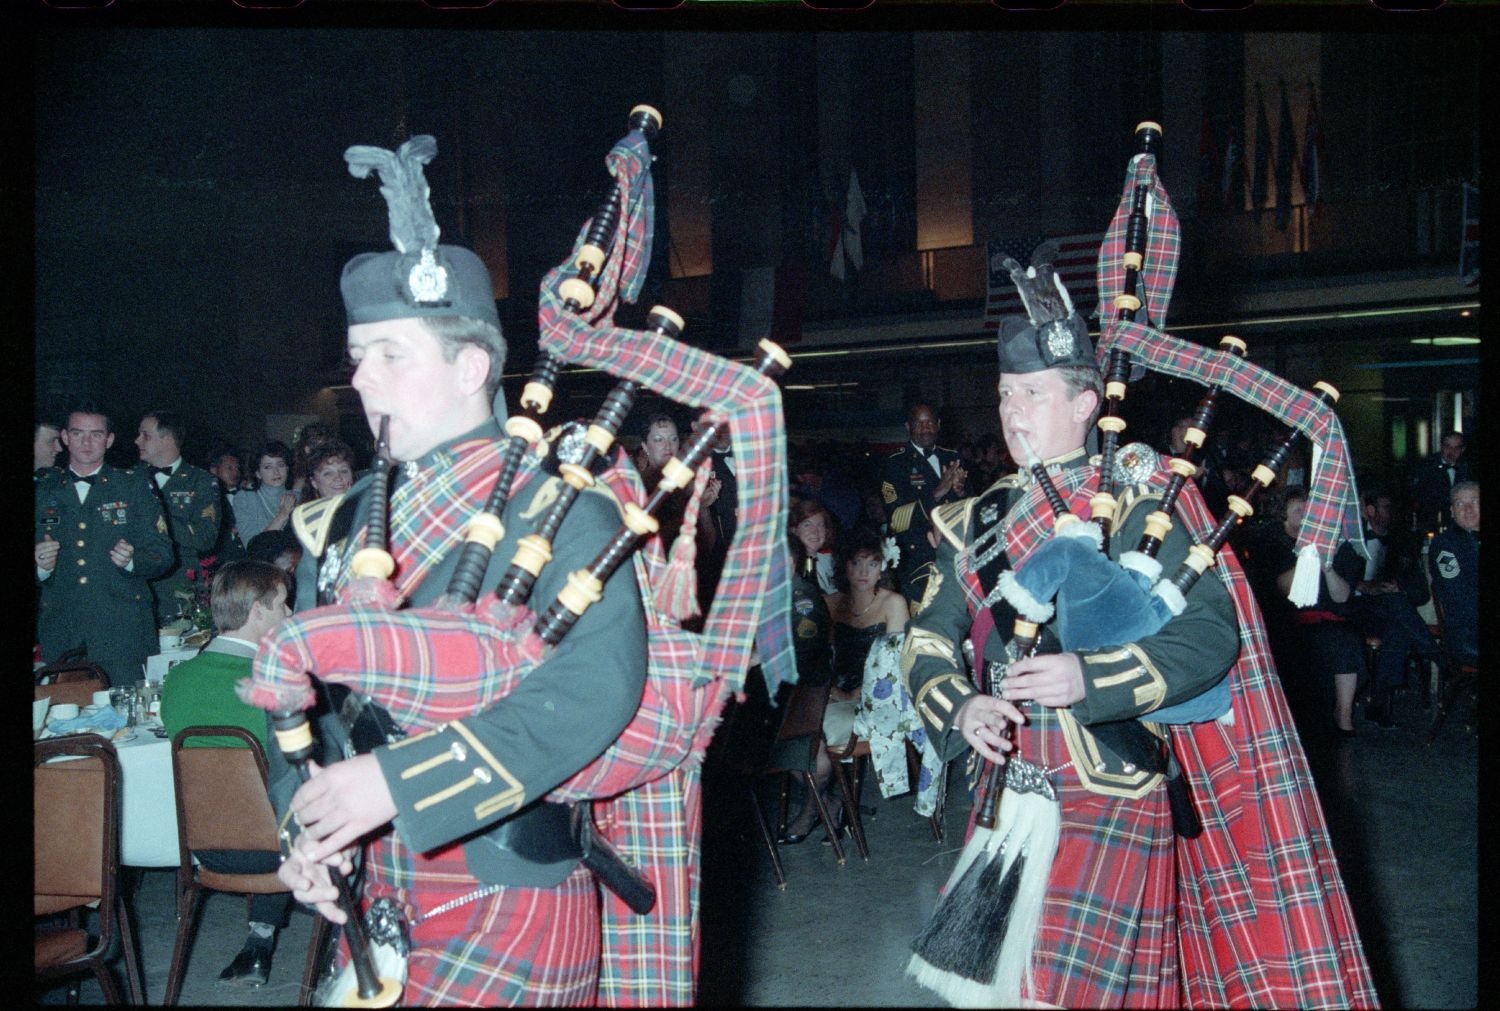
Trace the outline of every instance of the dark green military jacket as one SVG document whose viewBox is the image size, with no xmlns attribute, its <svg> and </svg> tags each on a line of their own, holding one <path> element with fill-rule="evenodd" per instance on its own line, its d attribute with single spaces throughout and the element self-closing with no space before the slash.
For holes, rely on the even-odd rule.
<svg viewBox="0 0 1500 1011">
<path fill-rule="evenodd" d="M 1218 578 L 1201 578 L 1187 596 L 1187 608 L 1159 631 L 1139 640 L 1080 653 L 1085 697 L 1070 707 L 1053 710 L 1083 785 L 1097 793 L 1129 797 L 1141 796 L 1161 781 L 1161 774 L 1140 768 L 1098 738 L 1090 725 L 1138 718 L 1195 696 L 1224 677 L 1239 651 L 1238 632 L 1231 599 Z M 978 587 L 956 575 L 959 557 L 984 531 L 1016 519 L 1031 480 L 1026 474 L 1004 477 L 978 496 L 937 508 L 933 523 L 940 533 L 936 574 L 909 625 L 901 663 L 915 704 L 942 758 L 951 759 L 968 747 L 954 723 L 960 706 L 978 691 L 966 674 L 961 645 L 973 626 L 972 610 L 991 594 L 1000 573 L 1011 565 L 1003 556 L 970 577 Z M 1111 558 L 1137 548 L 1146 518 L 1160 500 L 1162 489 L 1141 484 L 1126 486 L 1119 492 L 1119 510 L 1110 542 Z M 977 652 L 987 660 L 1004 657 L 1015 613 L 1002 599 L 992 607 L 996 623 Z M 1167 575 L 1174 573 L 1191 543 L 1178 524 L 1157 555 Z M 1041 652 L 1057 652 L 1054 621 L 1044 626 Z M 1082 449 L 1050 463 L 1073 468 L 1087 461 Z"/>
<path fill-rule="evenodd" d="M 223 519 L 221 499 L 217 479 L 206 471 L 181 460 L 163 485 L 156 489 L 162 504 L 170 536 L 175 547 L 175 566 L 169 573 L 151 582 L 158 620 L 164 622 L 177 614 L 181 601 L 175 598 L 173 591 L 187 586 L 187 571 L 199 572 L 202 557 L 212 552 L 218 540 Z M 157 483 L 150 467 L 143 464 L 134 469 L 150 487 L 156 487 Z"/>
<path fill-rule="evenodd" d="M 112 684 L 132 683 L 144 676 L 142 667 L 147 657 L 156 651 L 158 637 L 148 580 L 168 572 L 172 563 L 172 547 L 160 503 L 140 475 L 103 464 L 84 501 L 80 504 L 70 470 L 51 471 L 35 483 L 35 542 L 49 536 L 60 543 L 58 561 L 50 575 L 42 579 L 37 629 L 44 659 L 50 660 L 75 647 L 86 646 L 89 659 L 105 668 Z M 122 538 L 134 548 L 130 572 L 120 568 L 109 559 L 112 548 Z"/>
<path fill-rule="evenodd" d="M 898 566 L 902 593 L 913 600 L 919 588 L 918 575 L 936 555 L 928 539 L 932 512 L 940 503 L 934 493 L 941 480 L 925 457 L 912 442 L 908 441 L 883 462 L 881 494 L 889 517 L 890 531 L 896 539 L 900 554 Z M 938 458 L 941 469 L 960 459 L 958 453 L 951 449 L 934 446 L 932 451 Z M 949 491 L 943 501 L 953 500 L 954 492 Z"/>
<path fill-rule="evenodd" d="M 554 885 L 569 873 L 577 861 L 544 865 L 522 860 L 495 842 L 502 822 L 592 762 L 613 743 L 640 705 L 646 670 L 646 637 L 642 602 L 632 566 L 627 559 L 607 582 L 602 599 L 586 611 L 563 641 L 512 693 L 486 710 L 374 751 L 399 812 L 394 823 L 404 842 L 418 852 L 463 839 L 469 870 L 482 881 L 543 887 Z M 309 587 L 333 588 L 356 549 L 351 533 L 365 528 L 369 480 L 364 478 L 339 500 L 318 500 L 294 512 L 293 526 L 307 547 L 298 579 L 299 602 Z M 537 579 L 529 606 L 539 612 L 556 599 L 570 572 L 586 568 L 619 528 L 622 515 L 612 493 L 600 485 L 578 496 L 552 543 L 553 558 Z M 559 479 L 537 471 L 512 495 L 501 517 L 506 532 L 494 551 L 480 593 L 492 591 L 509 567 L 519 539 L 535 529 L 558 492 Z M 429 496 L 417 490 L 390 522 L 397 530 L 407 509 L 438 510 L 461 497 L 463 522 L 483 508 L 483 499 L 438 479 Z M 417 481 L 452 471 L 454 446 L 484 435 L 498 441 L 499 427 L 492 422 L 406 465 Z M 409 595 L 408 606 L 425 606 L 444 593 L 461 551 L 450 550 Z M 498 443 L 492 441 L 482 449 L 495 463 L 483 472 L 492 475 L 499 466 Z M 323 519 L 309 524 L 309 512 Z"/>
</svg>

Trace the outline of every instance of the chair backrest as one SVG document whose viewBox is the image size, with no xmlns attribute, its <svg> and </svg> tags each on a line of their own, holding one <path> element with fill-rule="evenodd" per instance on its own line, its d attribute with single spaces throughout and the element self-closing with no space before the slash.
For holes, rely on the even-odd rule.
<svg viewBox="0 0 1500 1011">
<path fill-rule="evenodd" d="M 89 733 L 34 742 L 34 895 L 36 915 L 57 912 L 99 899 L 102 909 L 113 909 L 118 859 L 119 764 L 114 747 L 100 736 Z M 114 917 L 100 916 L 101 933 L 106 941 Z"/>
<path fill-rule="evenodd" d="M 34 686 L 34 699 L 49 698 L 53 705 L 70 703 L 85 706 L 91 705 L 94 693 L 108 688 L 107 680 L 89 679 Z"/>
<path fill-rule="evenodd" d="M 813 685 L 795 684 L 784 702 L 785 711 L 776 738 L 779 743 L 814 734 L 821 739 L 824 713 L 831 688 L 831 684 Z"/>
<path fill-rule="evenodd" d="M 183 729 L 171 741 L 180 849 L 184 855 L 193 850 L 214 849 L 279 851 L 277 823 L 267 791 L 267 765 L 262 747 L 254 736 L 239 726 L 196 726 Z M 209 737 L 233 739 L 244 746 L 214 747 L 183 747 L 186 741 Z"/>
<path fill-rule="evenodd" d="M 95 680 L 107 682 L 108 678 L 107 674 L 101 666 L 95 663 L 83 661 L 79 661 L 63 666 L 59 666 L 54 670 L 50 668 L 45 668 L 39 673 L 46 674 L 51 670 L 51 679 L 53 684 L 62 684 Z"/>
</svg>

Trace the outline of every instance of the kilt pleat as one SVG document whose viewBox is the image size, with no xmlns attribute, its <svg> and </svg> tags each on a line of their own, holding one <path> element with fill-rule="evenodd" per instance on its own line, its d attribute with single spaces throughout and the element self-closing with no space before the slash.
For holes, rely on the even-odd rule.
<svg viewBox="0 0 1500 1011">
<path fill-rule="evenodd" d="M 1175 925 L 1170 817 L 1161 786 L 1137 801 L 1091 794 L 1070 769 L 1061 775 L 1062 826 L 1041 921 L 1033 948 L 1031 997 L 1063 1007 L 1144 1007 L 1169 1005 L 1177 992 L 1176 961 L 1171 951 Z"/>
<path fill-rule="evenodd" d="M 494 893 L 423 921 L 424 914 L 484 886 L 467 872 L 461 846 L 450 846 L 431 854 L 411 854 L 393 833 L 373 843 L 367 851 L 366 901 L 389 895 L 403 907 L 412 926 L 408 981 L 402 999 L 403 1005 L 540 1006 L 585 1006 L 594 1002 L 600 952 L 599 891 L 591 874 L 581 866 L 554 888 L 503 887 Z"/>
</svg>

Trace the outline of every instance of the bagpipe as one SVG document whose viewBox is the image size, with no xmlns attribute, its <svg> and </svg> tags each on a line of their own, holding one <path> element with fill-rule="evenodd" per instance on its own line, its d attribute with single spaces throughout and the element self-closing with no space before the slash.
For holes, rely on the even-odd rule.
<svg viewBox="0 0 1500 1011">
<path fill-rule="evenodd" d="M 1360 529 L 1341 428 L 1332 409 L 1339 392 L 1323 382 L 1311 394 L 1245 361 L 1246 345 L 1228 336 L 1212 351 L 1162 332 L 1175 274 L 1180 230 L 1170 199 L 1155 173 L 1161 127 L 1148 121 L 1137 127 L 1138 150 L 1128 169 L 1122 198 L 1100 251 L 1097 290 L 1119 292 L 1095 354 L 1105 381 L 1097 491 L 1088 502 L 1093 523 L 1080 522 L 1029 445 L 1024 463 L 1052 515 L 1052 533 L 999 578 L 998 593 L 1018 614 L 1007 654 L 1013 660 L 1036 649 L 1036 627 L 1053 619 L 1061 651 L 1095 649 L 1148 637 L 1185 610 L 1187 593 L 1214 563 L 1232 531 L 1254 512 L 1255 497 L 1272 483 L 1300 435 L 1314 439 L 1315 459 L 1309 516 L 1299 536 L 1299 569 L 1312 568 L 1314 598 L 1319 557 L 1331 557 L 1340 539 Z M 928 925 L 913 943 L 908 973 L 958 1006 L 1016 1006 L 1057 838 L 1055 791 L 1047 776 L 1020 756 L 1011 756 L 1003 774 L 991 765 L 981 775 L 976 793 L 976 825 Z M 1197 472 L 1219 396 L 1224 389 L 1277 416 L 1292 428 L 1256 469 L 1245 496 L 1230 496 L 1228 513 L 1207 534 L 1187 528 L 1192 545 L 1173 576 L 1164 579 L 1157 556 L 1173 527 L 1173 512 L 1186 484 Z M 1208 386 L 1196 410 L 1184 454 L 1168 462 L 1165 490 L 1136 547 L 1115 561 L 1108 554 L 1109 535 L 1118 531 L 1119 485 L 1160 481 L 1164 469 L 1155 451 L 1142 444 L 1118 445 L 1126 424 L 1120 412 L 1133 370 L 1148 368 Z M 1228 677 L 1197 696 L 1131 720 L 1092 724 L 1087 729 L 1127 763 L 1164 776 L 1174 830 L 1189 839 L 1203 831 L 1167 742 L 1144 725 L 1188 723 L 1218 719 L 1232 709 Z M 1307 600 L 1306 577 L 1293 586 L 1293 601 Z M 998 828 L 991 807 L 1004 782 Z M 1143 307 L 1156 326 L 1136 320 Z"/>
<path fill-rule="evenodd" d="M 631 111 L 630 131 L 606 158 L 616 182 L 596 214 L 583 225 L 571 259 L 542 279 L 540 303 L 541 350 L 518 415 L 507 418 L 499 475 L 485 503 L 467 523 L 461 554 L 445 591 L 431 606 L 403 609 L 391 577 L 397 565 L 385 547 L 387 457 L 375 469 L 363 546 L 350 561 L 351 576 L 336 603 L 295 615 L 264 644 L 240 696 L 272 713 L 278 743 L 303 776 L 315 745 L 307 714 L 325 693 L 339 720 L 318 720 L 319 731 L 343 736 L 337 747 L 347 757 L 500 704 L 547 658 L 601 595 L 612 574 L 634 557 L 638 580 L 647 571 L 633 551 L 658 528 L 654 515 L 674 492 L 706 482 L 706 456 L 726 428 L 747 462 L 748 493 L 777 500 L 784 463 L 779 393 L 773 379 L 792 364 L 780 347 L 762 340 L 754 368 L 681 344 L 682 319 L 667 308 L 652 308 L 645 331 L 614 327 L 616 306 L 639 295 L 648 261 L 653 216 L 649 142 L 661 125 L 661 115 L 647 105 Z M 636 915 L 652 910 L 656 889 L 595 829 L 589 798 L 612 797 L 640 780 L 662 756 L 631 754 L 630 728 L 684 723 L 682 754 L 697 737 L 706 701 L 683 699 L 687 685 L 744 675 L 761 599 L 774 598 L 778 589 L 762 578 L 741 580 L 736 592 L 757 603 L 710 651 L 648 607 L 648 651 L 652 673 L 665 664 L 692 675 L 659 681 L 649 674 L 640 707 L 629 728 L 604 754 L 547 795 L 508 815 L 485 837 L 520 857 L 542 864 L 579 860 Z M 529 598 L 569 508 L 614 462 L 612 450 L 621 424 L 642 388 L 709 410 L 711 422 L 672 460 L 644 505 L 624 501 L 622 524 L 588 566 L 569 573 L 556 600 L 535 607 Z M 546 440 L 541 423 L 564 363 L 601 367 L 620 379 L 580 438 Z M 479 593 L 503 534 L 508 496 L 536 472 L 548 456 L 559 477 L 557 497 L 518 547 L 495 591 Z M 341 877 L 340 905 L 348 917 L 352 977 L 334 988 L 334 1000 L 379 1001 L 390 988 L 377 967 L 357 906 Z M 730 556 L 744 560 L 784 540 L 784 516 L 747 509 L 753 518 L 735 539 Z M 440 664 L 424 645 L 440 635 L 445 640 Z"/>
</svg>

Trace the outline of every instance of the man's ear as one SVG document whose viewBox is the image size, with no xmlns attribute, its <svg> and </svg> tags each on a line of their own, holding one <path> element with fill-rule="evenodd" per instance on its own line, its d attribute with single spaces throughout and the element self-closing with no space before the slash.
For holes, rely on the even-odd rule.
<svg viewBox="0 0 1500 1011">
<path fill-rule="evenodd" d="M 107 449 L 112 447 L 115 437 L 113 432 L 107 433 L 105 445 Z"/>
<path fill-rule="evenodd" d="M 465 344 L 457 353 L 457 361 L 460 366 L 459 380 L 461 391 L 466 394 L 484 390 L 491 362 L 490 354 L 476 344 Z"/>
<path fill-rule="evenodd" d="M 1097 392 L 1091 388 L 1080 391 L 1075 397 L 1072 404 L 1072 411 L 1075 421 L 1086 421 L 1093 413 L 1100 403 L 1100 398 Z"/>
</svg>

